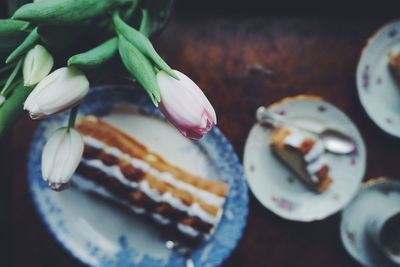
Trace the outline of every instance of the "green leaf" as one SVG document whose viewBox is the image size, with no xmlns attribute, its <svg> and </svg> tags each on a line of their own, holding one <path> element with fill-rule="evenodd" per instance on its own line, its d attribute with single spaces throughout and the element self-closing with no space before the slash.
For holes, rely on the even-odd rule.
<svg viewBox="0 0 400 267">
<path fill-rule="evenodd" d="M 23 31 L 13 31 L 15 32 L 0 33 L 0 59 L 4 60 L 6 56 L 7 56 L 25 39 L 28 34 L 27 32 Z"/>
<path fill-rule="evenodd" d="M 0 19 L 0 37 L 8 35 L 8 34 L 20 31 L 22 31 L 26 30 L 29 26 L 30 25 L 29 22 L 22 21 L 18 20 L 8 19 Z"/>
<path fill-rule="evenodd" d="M 11 16 L 15 11 L 16 10 L 21 6 L 30 1 L 26 0 L 7 0 L 8 14 Z"/>
<path fill-rule="evenodd" d="M 21 57 L 38 42 L 40 38 L 37 32 L 37 27 L 32 30 L 32 31 L 20 45 L 10 54 L 6 60 L 6 63 L 8 63 L 17 59 Z"/>
<path fill-rule="evenodd" d="M 123 11 L 123 15 L 122 17 L 126 20 L 127 20 L 132 17 L 132 16 L 135 12 L 138 6 L 139 0 L 131 0 L 131 4 L 130 5 L 127 9 Z"/>
<path fill-rule="evenodd" d="M 50 0 L 46 1 L 40 1 L 23 5 L 15 12 L 12 18 L 24 20 L 39 24 L 66 24 L 86 20 L 106 13 L 111 10 L 115 9 L 115 8 L 131 1 L 132 0 L 56 0 Z"/>
<path fill-rule="evenodd" d="M 141 4 L 140 8 L 148 10 L 148 15 L 151 28 L 151 35 L 155 35 L 163 30 L 166 26 L 171 15 L 172 10 L 173 8 L 174 0 L 145 0 L 147 1 L 142 1 Z"/>
<path fill-rule="evenodd" d="M 30 93 L 34 87 L 24 87 L 22 80 L 13 91 L 12 95 L 8 98 L 6 100 L 0 108 L 0 139 L 4 136 L 8 129 L 10 128 L 23 112 L 23 104 Z"/>
<path fill-rule="evenodd" d="M 119 51 L 122 61 L 129 73 L 135 77 L 148 93 L 155 106 L 158 106 L 158 102 L 160 102 L 160 94 L 156 78 L 152 65 L 146 57 L 133 45 L 129 42 L 121 35 L 119 35 L 118 43 Z"/>
<path fill-rule="evenodd" d="M 144 35 L 147 37 L 149 37 L 151 33 L 152 29 L 151 23 L 149 15 L 148 10 L 144 9 L 142 11 L 142 17 L 139 31 Z"/>
<path fill-rule="evenodd" d="M 118 12 L 114 12 L 113 19 L 117 32 L 123 36 L 131 43 L 144 55 L 150 58 L 159 68 L 163 70 L 172 77 L 179 80 L 177 76 L 172 70 L 158 54 L 151 43 L 148 38 L 141 33 L 124 22 L 119 16 Z"/>
<path fill-rule="evenodd" d="M 118 37 L 113 37 L 100 45 L 83 53 L 78 54 L 71 57 L 68 61 L 68 65 L 75 65 L 79 67 L 94 68 L 104 63 L 113 57 L 116 53 L 118 49 Z"/>
</svg>

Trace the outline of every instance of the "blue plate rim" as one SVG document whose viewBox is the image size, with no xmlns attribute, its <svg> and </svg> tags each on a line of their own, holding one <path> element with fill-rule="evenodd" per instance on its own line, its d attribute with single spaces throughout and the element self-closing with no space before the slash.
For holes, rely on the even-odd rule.
<svg viewBox="0 0 400 267">
<path fill-rule="evenodd" d="M 73 248 L 68 246 L 59 236 L 55 228 L 52 227 L 45 212 L 41 206 L 32 185 L 33 183 L 33 179 L 36 179 L 31 171 L 34 166 L 32 158 L 33 158 L 36 150 L 35 144 L 42 138 L 46 127 L 45 127 L 52 118 L 44 119 L 39 125 L 35 131 L 32 139 L 28 154 L 28 175 L 29 191 L 33 201 L 35 208 L 39 215 L 47 230 L 61 246 L 66 251 L 76 260 L 82 264 L 88 266 L 92 266 L 91 264 L 83 259 L 75 252 Z M 243 235 L 245 227 L 246 227 L 249 213 L 249 191 L 245 177 L 243 167 L 232 145 L 217 127 L 213 127 L 209 134 L 213 134 L 224 144 L 227 151 L 231 156 L 231 159 L 234 164 L 230 167 L 234 168 L 238 175 L 237 179 L 241 180 L 244 187 L 245 194 L 243 196 L 242 195 L 245 209 L 240 221 L 237 222 L 239 226 L 239 234 L 233 239 L 231 239 L 230 246 L 220 258 L 213 262 L 215 267 L 221 265 L 231 254 L 236 247 Z M 87 96 L 87 98 L 104 91 L 111 90 L 115 88 L 119 88 L 124 90 L 137 89 L 138 86 L 126 85 L 114 85 L 111 84 L 107 85 L 98 86 L 91 88 Z M 81 103 L 85 106 L 85 100 Z"/>
</svg>

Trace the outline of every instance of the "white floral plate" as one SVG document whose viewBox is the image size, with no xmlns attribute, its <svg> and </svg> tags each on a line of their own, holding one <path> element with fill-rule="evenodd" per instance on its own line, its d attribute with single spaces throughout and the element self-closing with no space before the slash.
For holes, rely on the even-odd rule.
<svg viewBox="0 0 400 267">
<path fill-rule="evenodd" d="M 158 227 L 139 216 L 133 214 L 114 204 L 74 188 L 61 192 L 54 192 L 43 182 L 40 169 L 41 153 L 47 136 L 66 121 L 66 114 L 60 114 L 42 122 L 37 130 L 31 147 L 28 166 L 30 187 L 36 208 L 50 231 L 66 250 L 82 262 L 92 266 L 143 266 L 172 267 L 185 266 L 184 259 L 164 247 L 165 237 Z M 239 161 L 231 146 L 215 126 L 200 142 L 193 142 L 181 136 L 177 130 L 161 118 L 160 112 L 153 106 L 143 89 L 120 86 L 106 86 L 92 89 L 80 108 L 80 115 L 94 114 L 132 135 L 172 163 L 201 176 L 221 180 L 229 184 L 230 188 L 221 221 L 212 237 L 197 248 L 192 254 L 192 258 L 197 266 L 218 266 L 232 252 L 242 234 L 246 221 L 248 210 L 248 198 L 247 187 Z"/>
<path fill-rule="evenodd" d="M 349 254 L 360 263 L 365 266 L 374 266 L 378 267 L 399 266 L 390 262 L 377 247 L 368 234 L 366 226 L 369 218 L 382 209 L 386 209 L 400 205 L 400 182 L 392 179 L 382 178 L 373 179 L 364 184 L 351 203 L 343 210 L 340 227 L 341 240 Z"/>
<path fill-rule="evenodd" d="M 359 99 L 367 114 L 375 123 L 379 127 L 384 131 L 389 134 L 396 137 L 400 137 L 400 87 L 395 81 L 389 70 L 388 65 L 389 59 L 388 54 L 391 53 L 395 54 L 400 52 L 400 21 L 395 21 L 383 27 L 371 37 L 363 51 L 357 68 L 356 79 Z"/>
<path fill-rule="evenodd" d="M 289 120 L 317 130 L 323 127 L 327 127 L 337 129 L 353 137 L 357 147 L 354 153 L 347 155 L 334 155 L 327 152 L 327 161 L 331 168 L 330 175 L 334 181 L 326 192 L 319 194 L 315 193 L 298 180 L 293 173 L 274 156 L 269 147 L 271 128 L 255 124 L 251 130 L 246 142 L 244 154 L 244 163 L 245 175 L 251 190 L 259 201 L 267 208 L 278 215 L 289 220 L 304 221 L 320 220 L 342 209 L 352 198 L 356 192 L 365 172 L 366 150 L 362 137 L 356 127 L 344 113 L 330 103 L 323 101 L 320 97 L 300 95 L 295 97 L 290 97 L 270 106 L 269 109 L 284 116 Z"/>
</svg>

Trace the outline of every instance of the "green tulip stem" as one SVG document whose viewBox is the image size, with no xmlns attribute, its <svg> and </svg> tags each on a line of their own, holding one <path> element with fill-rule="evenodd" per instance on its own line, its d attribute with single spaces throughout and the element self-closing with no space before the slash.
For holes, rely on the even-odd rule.
<svg viewBox="0 0 400 267">
<path fill-rule="evenodd" d="M 10 128 L 23 112 L 23 104 L 28 96 L 33 89 L 33 85 L 32 87 L 27 87 L 23 86 L 22 80 L 17 83 L 15 88 L 12 91 L 12 93 L 3 104 L 0 108 L 0 140 L 4 136 L 8 129 Z"/>
<path fill-rule="evenodd" d="M 19 79 L 13 82 L 9 87 L 7 91 L 3 94 L 1 95 L 3 95 L 7 98 L 11 95 L 13 91 L 17 86 L 19 83 L 23 82 L 23 81 L 22 77 L 21 79 Z"/>
<path fill-rule="evenodd" d="M 6 96 L 11 92 L 12 88 L 12 86 L 11 86 L 15 79 L 22 66 L 23 59 L 20 59 L 12 72 L 8 78 L 3 88 L 0 93 L 0 95 Z"/>
<path fill-rule="evenodd" d="M 74 128 L 77 115 L 77 113 L 79 109 L 79 105 L 78 105 L 74 107 L 73 107 L 70 112 L 69 117 L 68 124 L 68 128 Z"/>
</svg>

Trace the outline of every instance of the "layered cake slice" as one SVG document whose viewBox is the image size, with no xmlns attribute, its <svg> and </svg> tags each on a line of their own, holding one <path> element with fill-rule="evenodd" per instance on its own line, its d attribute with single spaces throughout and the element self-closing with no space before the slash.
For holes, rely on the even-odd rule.
<svg viewBox="0 0 400 267">
<path fill-rule="evenodd" d="M 309 137 L 302 132 L 286 128 L 275 128 L 272 133 L 270 146 L 275 155 L 295 173 L 301 180 L 315 191 L 320 193 L 326 191 L 332 182 L 332 180 L 329 176 L 329 166 L 328 166 L 324 156 L 324 146 L 321 141 Z"/>
<path fill-rule="evenodd" d="M 223 207 L 228 191 L 228 184 L 198 177 L 170 164 L 157 154 L 148 150 L 145 145 L 107 123 L 93 116 L 83 117 L 77 124 L 76 128 L 83 136 L 85 145 L 83 157 L 77 171 L 78 176 L 74 178 L 74 184 L 85 190 L 90 190 L 118 201 L 131 208 L 134 212 L 146 214 L 161 224 L 174 228 L 186 236 L 197 238 L 207 237 L 212 234 L 221 218 Z"/>
</svg>

